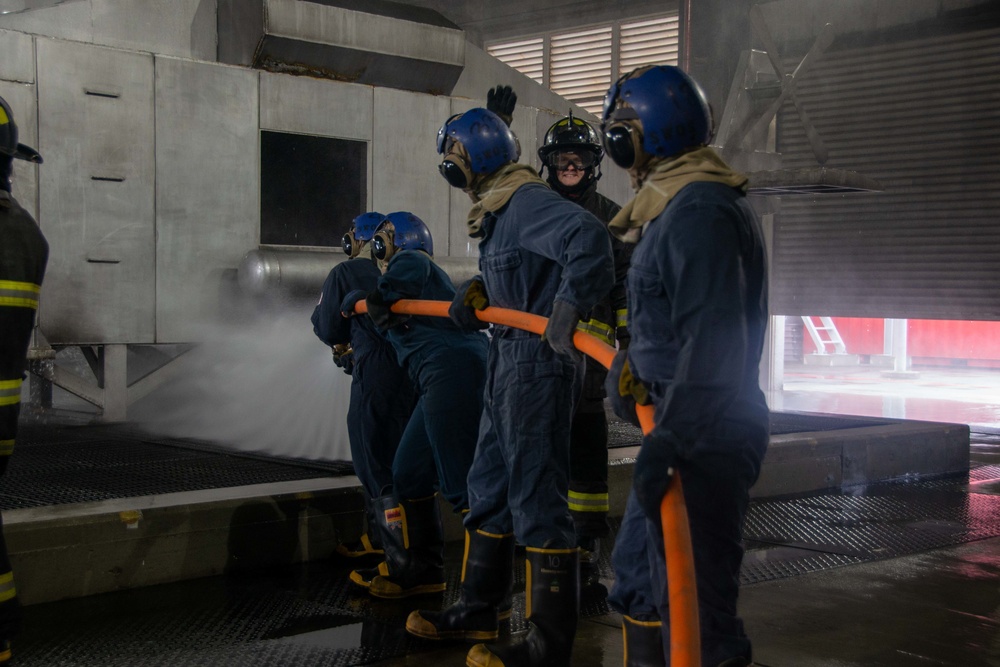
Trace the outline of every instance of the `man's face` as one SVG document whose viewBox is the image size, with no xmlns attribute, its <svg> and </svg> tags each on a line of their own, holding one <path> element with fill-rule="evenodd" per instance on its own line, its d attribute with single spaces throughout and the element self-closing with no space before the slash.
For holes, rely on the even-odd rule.
<svg viewBox="0 0 1000 667">
<path fill-rule="evenodd" d="M 570 187 L 576 186 L 584 176 L 586 169 L 584 165 L 585 161 L 580 155 L 575 152 L 566 151 L 556 154 L 553 161 L 558 180 L 563 186 Z"/>
</svg>

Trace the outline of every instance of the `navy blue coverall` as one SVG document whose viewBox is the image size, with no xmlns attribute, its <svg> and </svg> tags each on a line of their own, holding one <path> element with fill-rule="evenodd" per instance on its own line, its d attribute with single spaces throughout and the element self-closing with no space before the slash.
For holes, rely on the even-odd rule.
<svg viewBox="0 0 1000 667">
<path fill-rule="evenodd" d="M 320 300 L 312 315 L 314 331 L 321 341 L 331 346 L 350 343 L 354 356 L 350 401 L 347 418 L 351 454 L 356 473 L 370 499 L 380 497 L 392 485 L 392 466 L 399 443 L 416 401 L 415 393 L 406 373 L 397 361 L 394 349 L 385 337 L 377 331 L 369 317 L 344 318 L 339 309 L 345 296 L 355 290 L 370 291 L 374 289 L 381 274 L 371 259 L 361 257 L 344 261 L 333 268 L 326 279 Z"/>
<path fill-rule="evenodd" d="M 513 532 L 519 543 L 532 547 L 569 548 L 576 544 L 574 527 L 567 504 L 570 460 L 570 424 L 582 384 L 585 363 L 557 353 L 535 334 L 498 326 L 490 342 L 485 402 L 475 460 L 469 475 L 470 512 L 463 523 L 470 532 L 479 529 L 501 535 Z M 614 271 L 609 235 L 604 225 L 588 212 L 541 184 L 522 185 L 503 208 L 484 217 L 479 264 L 490 305 L 550 316 L 555 298 L 571 304 L 584 316 L 613 287 Z"/>
<path fill-rule="evenodd" d="M 5 190 L 0 190 L 0 476 L 5 472 L 15 445 L 20 409 L 21 387 L 24 377 L 25 361 L 37 309 L 40 290 L 48 258 L 48 245 L 35 221 Z M 18 630 L 21 616 L 0 517 L 0 649 Z"/>
<path fill-rule="evenodd" d="M 396 350 L 399 362 L 408 372 L 418 395 L 418 401 L 400 444 L 393 467 L 393 480 L 396 497 L 402 500 L 420 499 L 433 495 L 436 487 L 457 513 L 468 508 L 467 477 L 473 459 L 483 403 L 483 389 L 486 373 L 487 336 L 478 332 L 464 333 L 448 318 L 415 316 L 398 325 L 388 328 L 386 335 Z M 402 299 L 441 300 L 450 302 L 455 297 L 455 289 L 449 277 L 423 250 L 404 250 L 391 257 L 385 274 L 378 279 L 377 288 L 384 300 L 390 302 Z"/>
<path fill-rule="evenodd" d="M 631 258 L 627 287 L 631 343 L 627 355 L 633 375 L 648 387 L 655 407 L 656 430 L 668 431 L 677 443 L 677 462 L 690 521 L 700 610 L 703 665 L 716 665 L 735 656 L 750 658 L 751 646 L 736 612 L 739 570 L 743 554 L 742 527 L 749 500 L 749 490 L 757 478 L 768 441 L 768 410 L 757 377 L 768 316 L 765 249 L 758 220 L 741 191 L 722 184 L 701 182 L 685 186 L 648 225 Z M 664 652 L 669 657 L 668 601 L 661 525 L 649 520 L 631 494 L 612 558 L 615 580 L 608 602 L 613 608 L 638 620 L 663 619 Z"/>
</svg>

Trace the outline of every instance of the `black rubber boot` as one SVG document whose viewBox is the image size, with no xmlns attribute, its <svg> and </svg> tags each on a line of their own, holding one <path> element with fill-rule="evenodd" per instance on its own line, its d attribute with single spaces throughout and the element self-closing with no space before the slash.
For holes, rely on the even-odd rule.
<svg viewBox="0 0 1000 667">
<path fill-rule="evenodd" d="M 375 531 L 371 533 L 363 533 L 355 542 L 347 543 L 342 543 L 337 546 L 335 551 L 339 556 L 350 559 L 358 559 L 373 556 L 381 556 L 385 554 L 380 544 L 375 544 L 381 541 L 375 539 Z"/>
<path fill-rule="evenodd" d="M 577 549 L 550 549 L 527 547 L 526 577 L 528 632 L 508 644 L 494 645 L 476 644 L 467 655 L 467 667 L 569 667 L 579 612 L 579 553 Z"/>
<path fill-rule="evenodd" d="M 403 550 L 398 550 L 385 542 L 385 564 L 389 573 L 376 575 L 368 588 L 369 593 L 376 597 L 393 599 L 422 594 L 440 592 L 446 589 L 443 562 L 443 527 L 436 494 L 427 498 L 416 500 L 400 500 Z"/>
<path fill-rule="evenodd" d="M 662 624 L 661 620 L 649 621 L 643 621 L 634 619 L 627 615 L 623 615 L 624 659 L 624 667 L 665 667 L 666 662 L 664 655 L 662 639 Z"/>
<path fill-rule="evenodd" d="M 374 501 L 368 494 L 364 492 L 364 499 L 366 514 L 366 529 L 357 540 L 349 543 L 339 543 L 334 552 L 339 556 L 348 559 L 359 559 L 384 555 L 378 528 L 377 509 Z"/>
<path fill-rule="evenodd" d="M 512 534 L 502 535 L 477 530 L 472 532 L 466 531 L 466 547 L 464 556 L 460 597 L 455 603 L 441 611 L 428 611 L 420 610 L 412 612 L 407 619 L 406 628 L 411 634 L 428 639 L 492 640 L 498 638 L 501 610 L 509 618 L 512 595 L 514 538 Z"/>
<path fill-rule="evenodd" d="M 391 494 L 380 496 L 372 501 L 372 515 L 374 519 L 375 530 L 379 535 L 381 544 L 387 560 L 391 557 L 397 560 L 404 558 L 406 548 L 403 530 L 403 522 L 402 511 L 397 500 Z M 351 582 L 361 587 L 369 589 L 375 577 L 389 574 L 388 562 L 384 561 L 373 567 L 353 570 L 349 576 Z"/>
</svg>

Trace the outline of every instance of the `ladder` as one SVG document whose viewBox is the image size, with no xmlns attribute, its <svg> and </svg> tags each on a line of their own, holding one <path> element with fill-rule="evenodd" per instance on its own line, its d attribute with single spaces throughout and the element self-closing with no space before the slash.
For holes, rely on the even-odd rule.
<svg viewBox="0 0 1000 667">
<path fill-rule="evenodd" d="M 846 354 L 846 347 L 831 317 L 800 316 L 816 348 L 816 354 L 823 355 L 831 353 L 828 347 L 832 346 L 833 354 Z M 819 327 L 815 322 L 816 318 L 821 322 Z"/>
</svg>

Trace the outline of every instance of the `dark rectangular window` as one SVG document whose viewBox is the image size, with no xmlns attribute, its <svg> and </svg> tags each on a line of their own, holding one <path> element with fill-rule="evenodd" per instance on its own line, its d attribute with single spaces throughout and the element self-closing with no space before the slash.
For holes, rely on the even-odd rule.
<svg viewBox="0 0 1000 667">
<path fill-rule="evenodd" d="M 261 131 L 261 244 L 328 247 L 339 247 L 342 235 L 349 229 L 353 219 L 366 210 L 367 194 L 367 142 L 269 131 Z"/>
</svg>

